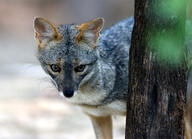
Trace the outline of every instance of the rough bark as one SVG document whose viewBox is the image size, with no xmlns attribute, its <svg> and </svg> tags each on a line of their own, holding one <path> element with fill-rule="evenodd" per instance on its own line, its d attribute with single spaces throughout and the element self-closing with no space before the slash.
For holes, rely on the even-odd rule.
<svg viewBox="0 0 192 139">
<path fill-rule="evenodd" d="M 160 10 L 159 3 L 166 5 L 167 0 L 135 0 L 135 23 L 133 31 L 130 51 L 129 72 L 129 82 L 127 111 L 126 134 L 126 139 L 180 139 L 184 138 L 184 106 L 186 102 L 187 71 L 187 68 L 185 60 L 186 52 L 186 48 L 184 44 L 185 24 L 185 12 L 183 9 L 179 14 L 175 13 L 164 16 L 160 15 L 158 9 Z M 176 37 L 180 52 L 181 52 L 180 60 L 175 66 L 173 57 L 168 57 L 164 60 L 162 56 L 157 52 L 159 47 L 164 47 L 162 46 L 157 46 L 150 40 L 154 33 L 161 36 L 172 35 Z"/>
</svg>

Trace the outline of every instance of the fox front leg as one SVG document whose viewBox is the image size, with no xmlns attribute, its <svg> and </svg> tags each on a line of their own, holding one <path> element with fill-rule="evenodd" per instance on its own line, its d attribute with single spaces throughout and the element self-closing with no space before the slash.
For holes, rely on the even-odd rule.
<svg viewBox="0 0 192 139">
<path fill-rule="evenodd" d="M 90 116 L 92 123 L 92 124 L 94 128 L 95 134 L 97 139 L 112 139 L 112 121 L 111 116 L 101 117 Z"/>
</svg>

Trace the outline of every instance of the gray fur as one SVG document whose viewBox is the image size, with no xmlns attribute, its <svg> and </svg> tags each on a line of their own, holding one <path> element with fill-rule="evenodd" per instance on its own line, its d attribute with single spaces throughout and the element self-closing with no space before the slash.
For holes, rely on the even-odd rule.
<svg viewBox="0 0 192 139">
<path fill-rule="evenodd" d="M 52 46 L 50 44 L 49 49 L 44 48 L 40 50 L 38 57 L 41 64 L 43 68 L 53 79 L 57 84 L 59 92 L 66 88 L 72 88 L 76 90 L 82 85 L 87 84 L 87 90 L 97 90 L 98 94 L 103 92 L 106 96 L 101 100 L 93 102 L 80 102 L 80 104 L 91 105 L 97 105 L 95 106 L 104 105 L 116 100 L 121 100 L 125 101 L 127 96 L 128 88 L 128 65 L 129 49 L 132 29 L 134 24 L 133 17 L 130 18 L 122 21 L 101 33 L 99 39 L 97 49 L 95 49 L 85 46 L 78 46 L 75 42 L 75 37 L 79 33 L 75 26 L 76 25 L 59 25 L 58 31 L 62 36 L 62 42 Z M 82 64 L 89 64 L 88 69 L 86 74 L 75 78 L 72 72 L 74 67 L 73 59 L 77 59 Z M 59 77 L 51 74 L 48 69 L 48 64 L 57 64 L 59 58 L 63 60 L 62 66 L 63 70 L 63 74 Z M 88 75 L 92 75 L 89 77 Z"/>
<path fill-rule="evenodd" d="M 102 60 L 109 65 L 111 64 L 111 65 L 115 66 L 115 72 L 114 70 L 115 78 L 115 83 L 113 87 L 113 88 L 109 94 L 103 101 L 104 104 L 109 103 L 115 100 L 126 100 L 128 89 L 128 68 L 129 50 L 131 38 L 131 35 L 134 22 L 134 18 L 132 17 L 130 18 L 122 21 L 105 31 L 101 34 L 98 47 L 101 55 Z M 111 81 L 107 78 L 104 82 L 107 84 L 108 81 Z M 103 72 L 107 72 L 109 71 L 105 71 Z"/>
<path fill-rule="evenodd" d="M 57 87 L 58 91 L 63 91 L 66 89 L 71 89 L 75 90 L 77 95 L 67 99 L 68 101 L 81 107 L 84 112 L 89 115 L 93 122 L 93 125 L 96 132 L 95 132 L 98 139 L 102 138 L 103 139 L 105 134 L 108 134 L 110 139 L 112 138 L 112 134 L 108 132 L 111 131 L 111 123 L 110 119 L 111 115 L 125 115 L 126 111 L 126 104 L 128 89 L 128 71 L 129 49 L 131 40 L 131 36 L 135 18 L 131 17 L 116 24 L 110 28 L 102 32 L 99 37 L 97 48 L 95 49 L 89 46 L 93 41 L 88 41 L 80 45 L 75 42 L 75 38 L 79 33 L 75 25 L 59 25 L 58 30 L 62 37 L 62 39 L 60 42 L 56 43 L 49 42 L 45 48 L 40 48 L 38 54 L 38 58 L 40 62 L 42 67 L 52 78 L 53 84 Z M 79 64 L 87 65 L 87 69 L 84 73 L 79 75 L 74 73 L 74 69 L 76 65 L 74 60 L 78 60 Z M 50 71 L 50 64 L 58 64 L 58 62 L 61 66 L 61 71 L 59 74 L 55 74 Z M 105 121 L 108 116 L 108 125 Z M 188 87 L 188 92 L 192 91 Z M 107 129 L 107 133 L 103 132 Z M 187 40 L 188 43 L 190 37 Z M 102 124 L 100 123 L 102 120 Z"/>
</svg>

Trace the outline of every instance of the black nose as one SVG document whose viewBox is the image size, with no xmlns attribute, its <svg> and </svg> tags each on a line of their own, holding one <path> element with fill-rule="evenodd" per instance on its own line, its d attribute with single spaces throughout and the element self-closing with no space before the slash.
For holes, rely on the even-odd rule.
<svg viewBox="0 0 192 139">
<path fill-rule="evenodd" d="M 73 96 L 74 92 L 73 90 L 69 89 L 65 90 L 64 89 L 63 93 L 65 97 L 69 98 Z"/>
</svg>

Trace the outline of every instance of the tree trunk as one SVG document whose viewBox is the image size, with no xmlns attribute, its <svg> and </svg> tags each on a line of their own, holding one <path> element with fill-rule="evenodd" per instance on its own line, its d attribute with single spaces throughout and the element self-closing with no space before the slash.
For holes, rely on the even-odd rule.
<svg viewBox="0 0 192 139">
<path fill-rule="evenodd" d="M 175 0 L 135 0 L 135 24 L 133 30 L 130 50 L 129 73 L 129 81 L 128 98 L 127 111 L 126 134 L 126 139 L 180 139 L 184 138 L 184 108 L 186 101 L 187 73 L 187 65 L 184 58 L 187 56 L 187 50 L 184 44 L 185 36 L 185 1 Z M 171 6 L 176 2 L 183 2 L 178 4 L 177 7 Z"/>
</svg>

